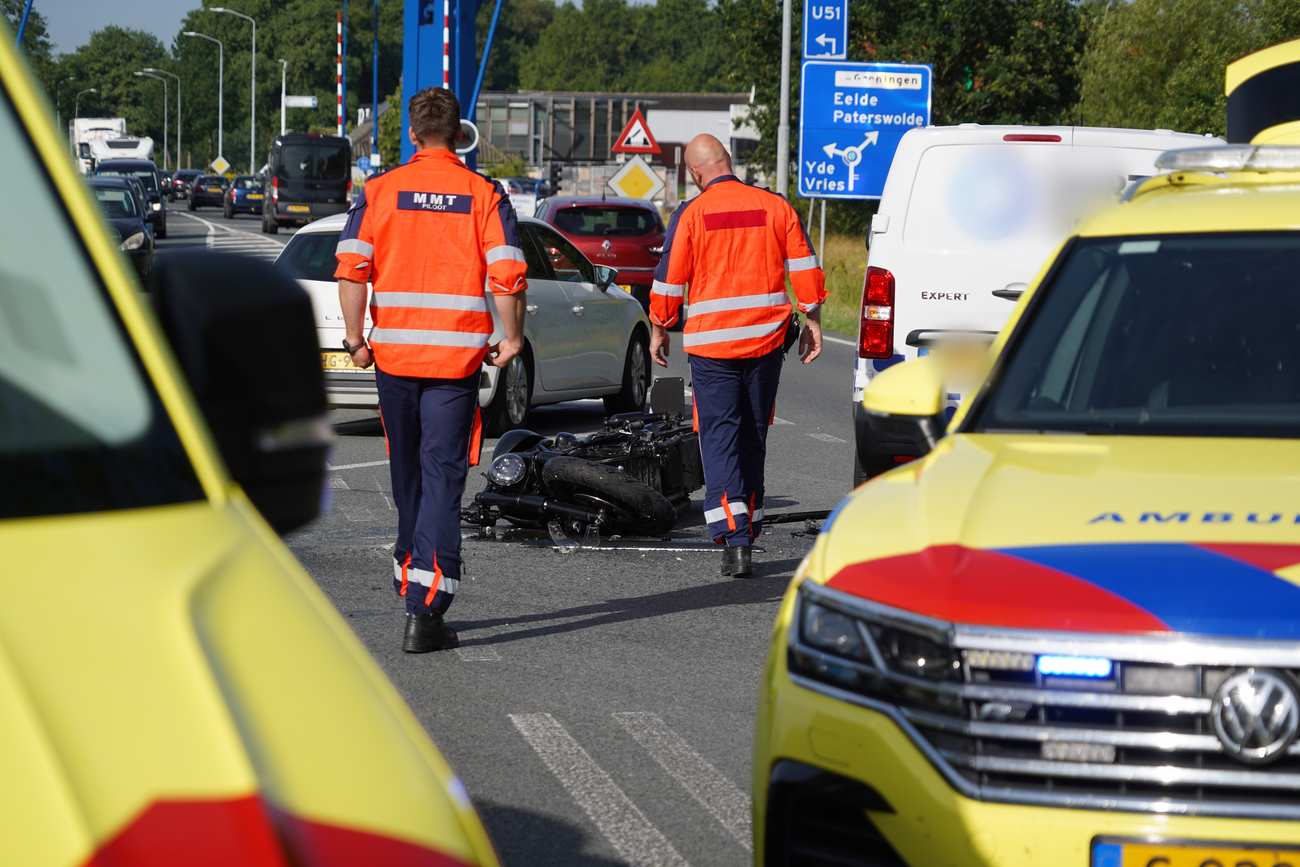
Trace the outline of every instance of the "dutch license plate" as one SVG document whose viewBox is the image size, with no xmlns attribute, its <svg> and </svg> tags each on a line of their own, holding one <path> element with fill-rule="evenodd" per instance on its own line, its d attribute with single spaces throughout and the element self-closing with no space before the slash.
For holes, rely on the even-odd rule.
<svg viewBox="0 0 1300 867">
<path fill-rule="evenodd" d="M 247 195 L 247 199 L 254 200 L 262 200 L 264 197 L 264 195 L 259 193 L 251 193 Z"/>
<path fill-rule="evenodd" d="M 212 193 L 221 193 L 223 188 L 218 187 L 208 187 L 205 191 Z"/>
<path fill-rule="evenodd" d="M 361 371 L 352 361 L 350 356 L 343 352 L 322 352 L 322 366 L 324 370 L 340 370 Z"/>
<path fill-rule="evenodd" d="M 292 204 L 287 207 L 288 212 L 299 213 L 310 213 L 310 205 Z"/>
<path fill-rule="evenodd" d="M 1092 852 L 1091 867 L 1289 867 L 1300 864 L 1300 846 L 1284 847 L 1236 843 L 1223 843 L 1119 841 L 1095 841 Z"/>
</svg>

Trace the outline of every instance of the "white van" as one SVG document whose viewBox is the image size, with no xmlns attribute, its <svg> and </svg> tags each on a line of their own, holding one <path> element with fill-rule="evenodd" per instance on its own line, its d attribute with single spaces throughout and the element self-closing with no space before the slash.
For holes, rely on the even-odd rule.
<svg viewBox="0 0 1300 867">
<path fill-rule="evenodd" d="M 1208 137 L 1173 132 L 1073 127 L 963 125 L 912 129 L 900 140 L 870 232 L 868 268 L 865 276 L 853 393 L 856 440 L 854 485 L 913 457 L 903 445 L 884 441 L 868 429 L 860 406 L 864 388 L 873 375 L 950 337 L 993 337 L 1006 321 L 1020 293 L 1076 223 L 1094 209 L 1114 202 L 1130 182 L 1155 174 L 1154 160 L 1164 151 L 1221 142 Z M 962 396 L 949 394 L 949 413 Z"/>
</svg>

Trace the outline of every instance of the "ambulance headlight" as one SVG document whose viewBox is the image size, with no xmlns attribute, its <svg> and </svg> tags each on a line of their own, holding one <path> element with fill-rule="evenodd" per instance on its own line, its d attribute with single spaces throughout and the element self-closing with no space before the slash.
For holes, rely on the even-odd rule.
<svg viewBox="0 0 1300 867">
<path fill-rule="evenodd" d="M 510 453 L 496 457 L 486 473 L 489 480 L 496 485 L 503 487 L 510 487 L 516 485 L 524 479 L 527 471 L 527 465 L 524 459 L 517 454 Z"/>
<path fill-rule="evenodd" d="M 132 251 L 140 249 L 145 244 L 146 236 L 144 232 L 135 232 L 122 241 L 119 248 L 124 251 Z"/>
</svg>

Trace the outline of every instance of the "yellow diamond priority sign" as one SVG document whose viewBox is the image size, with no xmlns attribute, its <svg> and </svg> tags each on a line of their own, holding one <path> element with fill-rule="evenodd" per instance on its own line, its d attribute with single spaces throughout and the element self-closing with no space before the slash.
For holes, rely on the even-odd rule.
<svg viewBox="0 0 1300 867">
<path fill-rule="evenodd" d="M 230 163 L 221 156 L 219 156 L 209 165 L 215 174 L 225 174 L 231 167 Z"/>
<path fill-rule="evenodd" d="M 664 189 L 665 183 L 656 171 L 649 166 L 640 156 L 632 156 L 608 182 L 608 186 L 620 197 L 639 199 L 650 199 L 657 195 Z"/>
</svg>

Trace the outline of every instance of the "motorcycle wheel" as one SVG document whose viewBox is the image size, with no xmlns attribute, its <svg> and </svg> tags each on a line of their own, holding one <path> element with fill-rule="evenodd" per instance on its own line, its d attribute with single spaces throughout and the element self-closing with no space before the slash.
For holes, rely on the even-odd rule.
<svg viewBox="0 0 1300 867">
<path fill-rule="evenodd" d="M 612 504 L 624 513 L 612 517 L 618 526 L 610 528 L 638 535 L 660 536 L 668 533 L 676 522 L 676 512 L 670 501 L 661 493 L 640 481 L 613 467 L 576 457 L 558 456 L 547 461 L 542 470 L 543 487 L 556 497 L 586 493 Z"/>
</svg>

